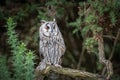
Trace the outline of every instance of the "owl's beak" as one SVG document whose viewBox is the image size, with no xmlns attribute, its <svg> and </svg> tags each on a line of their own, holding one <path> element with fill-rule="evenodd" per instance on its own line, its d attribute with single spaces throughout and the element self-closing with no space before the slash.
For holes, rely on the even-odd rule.
<svg viewBox="0 0 120 80">
<path fill-rule="evenodd" d="M 53 33 L 53 30 L 51 30 L 51 33 Z"/>
<path fill-rule="evenodd" d="M 47 31 L 48 33 L 48 29 L 46 29 Z"/>
</svg>

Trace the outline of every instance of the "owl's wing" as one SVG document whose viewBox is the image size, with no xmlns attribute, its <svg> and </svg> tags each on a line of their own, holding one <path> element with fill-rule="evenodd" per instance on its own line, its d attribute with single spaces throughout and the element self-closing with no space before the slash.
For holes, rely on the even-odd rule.
<svg viewBox="0 0 120 80">
<path fill-rule="evenodd" d="M 39 45 L 39 55 L 44 57 L 43 53 L 44 51 L 44 47 L 43 42 L 44 41 L 40 40 Z"/>
<path fill-rule="evenodd" d="M 59 46 L 61 50 L 63 56 L 64 52 L 65 54 L 66 47 L 64 41 L 64 40 L 60 31 L 59 31 L 56 42 Z"/>
<path fill-rule="evenodd" d="M 40 37 L 39 35 L 40 39 L 39 44 L 39 55 L 44 57 L 43 52 L 44 54 L 44 42 L 42 38 L 43 37 L 41 28 L 40 26 L 39 33 Z"/>
</svg>

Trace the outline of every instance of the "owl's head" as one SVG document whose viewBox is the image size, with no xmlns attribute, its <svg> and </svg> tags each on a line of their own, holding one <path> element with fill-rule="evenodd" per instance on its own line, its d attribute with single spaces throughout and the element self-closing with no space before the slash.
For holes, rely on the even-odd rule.
<svg viewBox="0 0 120 80">
<path fill-rule="evenodd" d="M 55 19 L 53 21 L 49 21 L 41 20 L 40 34 L 42 34 L 47 37 L 48 37 L 52 36 L 57 35 L 59 30 L 56 22 Z"/>
</svg>

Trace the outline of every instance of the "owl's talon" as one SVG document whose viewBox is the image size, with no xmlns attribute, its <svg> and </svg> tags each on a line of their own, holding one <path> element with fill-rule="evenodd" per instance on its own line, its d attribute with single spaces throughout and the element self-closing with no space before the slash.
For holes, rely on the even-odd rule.
<svg viewBox="0 0 120 80">
<path fill-rule="evenodd" d="M 58 64 L 53 65 L 60 68 L 62 67 L 62 66 Z"/>
<path fill-rule="evenodd" d="M 37 70 L 42 70 L 46 68 L 46 62 L 45 64 L 42 60 L 42 62 L 40 62 L 39 67 L 38 65 Z"/>
<path fill-rule="evenodd" d="M 49 62 L 46 63 L 49 65 L 51 65 L 51 63 Z"/>
</svg>

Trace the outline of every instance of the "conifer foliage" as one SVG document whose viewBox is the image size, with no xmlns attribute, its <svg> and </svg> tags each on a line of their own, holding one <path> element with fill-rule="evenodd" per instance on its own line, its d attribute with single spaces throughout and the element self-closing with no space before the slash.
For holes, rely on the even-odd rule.
<svg viewBox="0 0 120 80">
<path fill-rule="evenodd" d="M 7 28 L 8 42 L 9 46 L 10 44 L 12 55 L 12 62 L 11 60 L 13 67 L 13 74 L 12 72 L 13 76 L 13 79 L 16 80 L 34 80 L 34 61 L 35 57 L 33 53 L 33 51 L 28 50 L 23 42 L 18 40 L 18 36 L 14 29 L 16 25 L 16 24 L 13 19 L 14 18 L 9 17 L 11 18 L 8 18 L 7 23 Z M 9 75 L 7 76 L 5 80 L 10 80 L 8 79 L 7 78 Z M 6 68 L 9 66 L 4 67 Z M 1 59 L 4 60 L 5 60 L 6 59 Z M 5 64 L 6 63 L 1 63 L 4 64 Z M 6 61 L 2 61 L 4 62 Z M 4 66 L 6 65 L 2 65 Z"/>
</svg>

